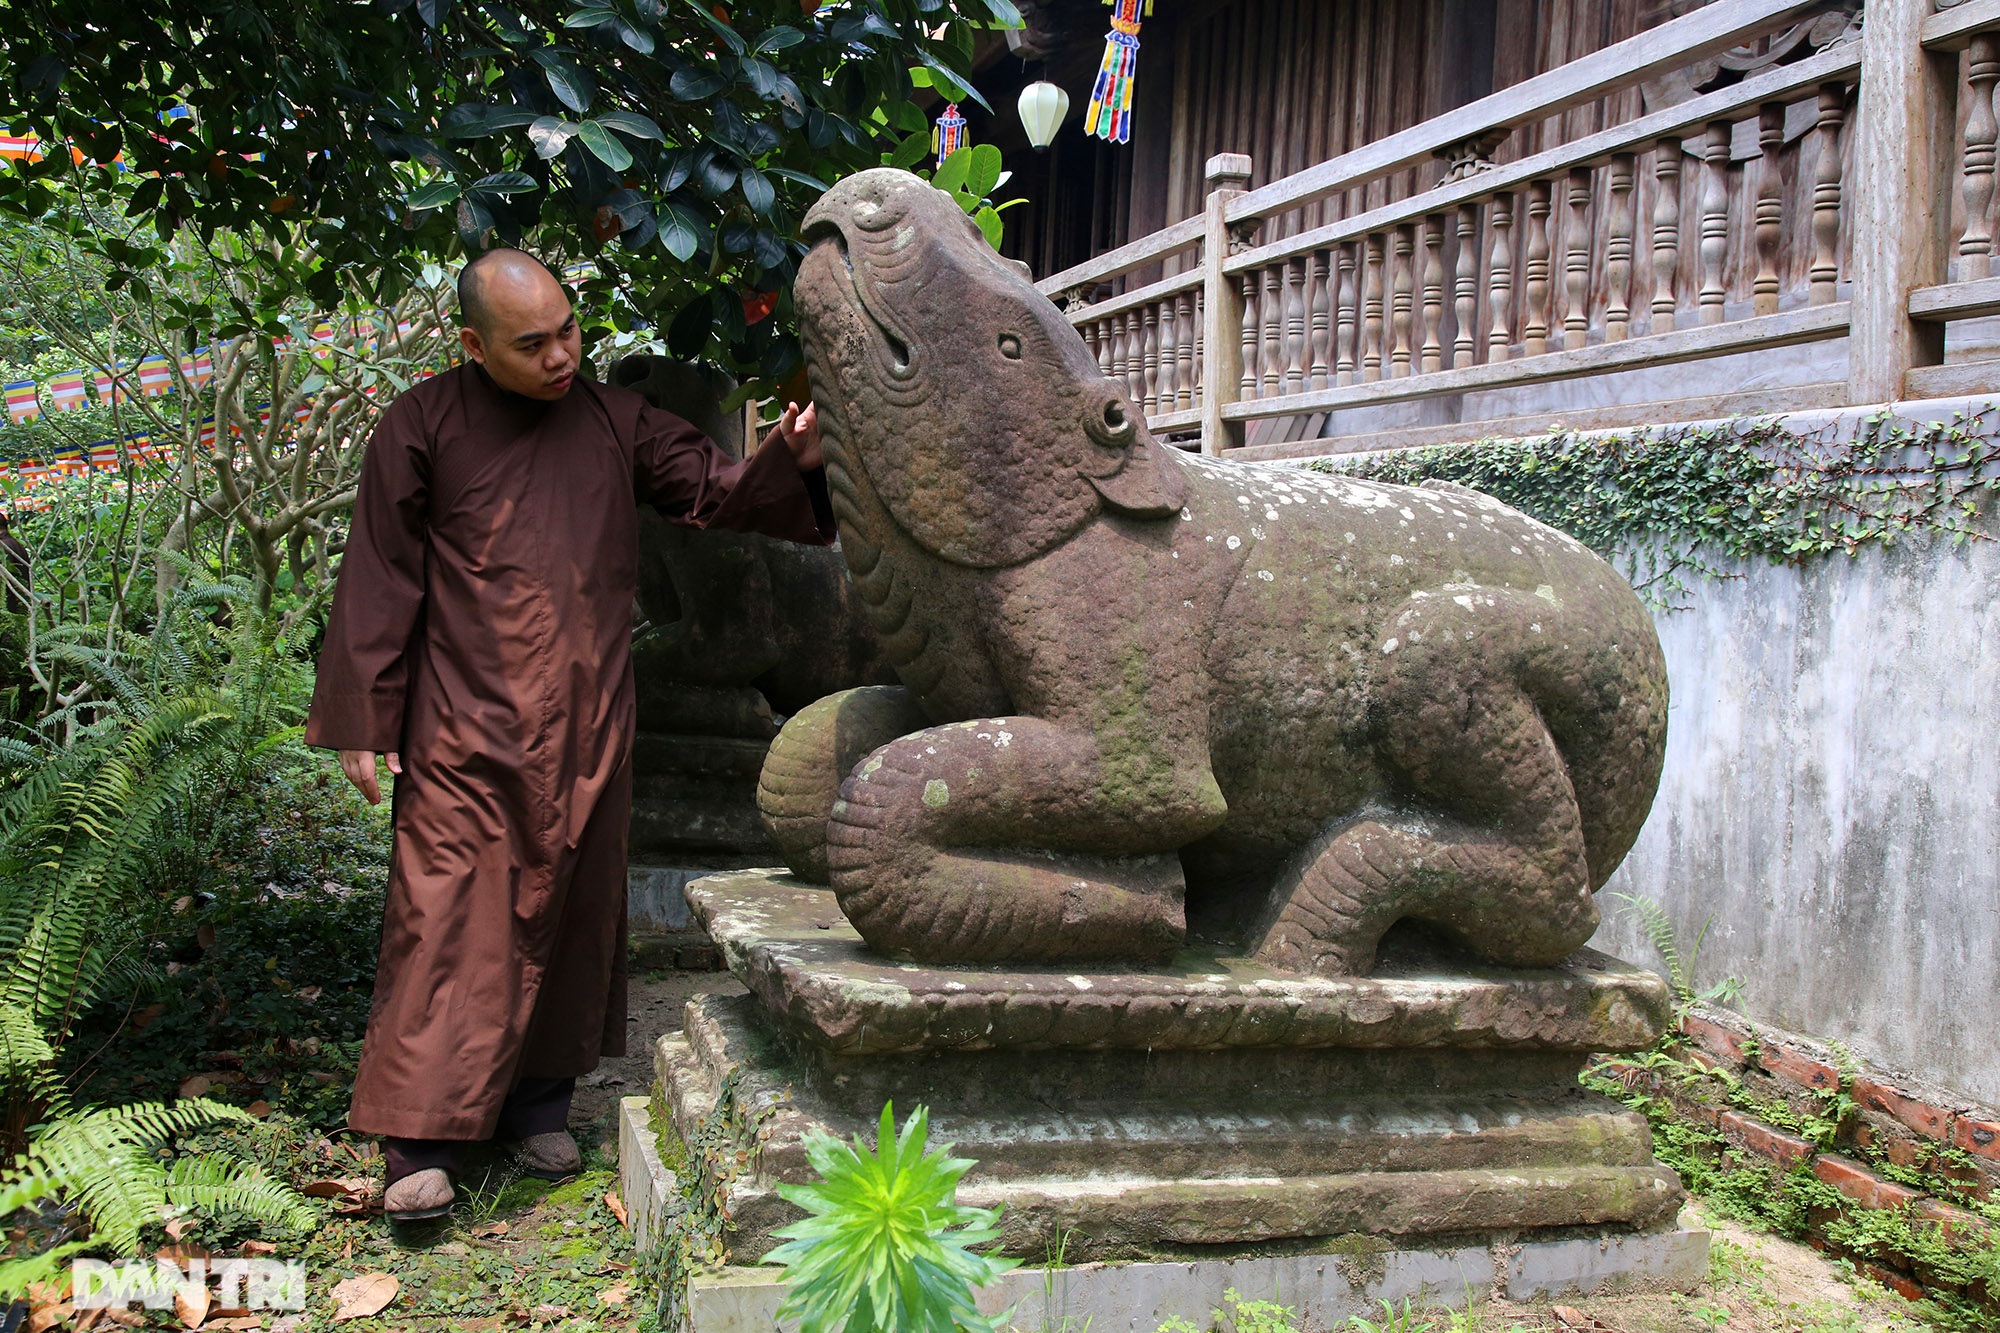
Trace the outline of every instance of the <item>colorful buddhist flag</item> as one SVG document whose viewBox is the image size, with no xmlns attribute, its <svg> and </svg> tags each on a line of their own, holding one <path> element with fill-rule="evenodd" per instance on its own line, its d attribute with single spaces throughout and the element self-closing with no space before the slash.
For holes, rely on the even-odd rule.
<svg viewBox="0 0 2000 1333">
<path fill-rule="evenodd" d="M 122 372 L 115 368 L 98 367 L 91 372 L 92 383 L 100 405 L 106 405 L 125 402 L 129 395 L 130 372 Z"/>
<path fill-rule="evenodd" d="M 87 405 L 85 378 L 82 371 L 72 371 L 52 377 L 48 384 L 52 409 L 58 411 L 73 410 Z"/>
<path fill-rule="evenodd" d="M 181 373 L 191 387 L 197 390 L 206 386 L 213 377 L 212 357 L 207 347 L 201 347 L 180 358 Z"/>
<path fill-rule="evenodd" d="M 140 359 L 136 368 L 140 393 L 149 396 L 159 396 L 172 392 L 174 385 L 171 365 L 164 355 L 153 354 Z"/>
<path fill-rule="evenodd" d="M 43 155 L 40 148 L 40 141 L 34 135 L 0 134 L 0 158 L 14 160 L 39 161 Z"/>
<path fill-rule="evenodd" d="M 7 408 L 10 420 L 16 424 L 38 417 L 42 413 L 35 382 L 30 380 L 5 384 L 4 389 Z"/>
</svg>

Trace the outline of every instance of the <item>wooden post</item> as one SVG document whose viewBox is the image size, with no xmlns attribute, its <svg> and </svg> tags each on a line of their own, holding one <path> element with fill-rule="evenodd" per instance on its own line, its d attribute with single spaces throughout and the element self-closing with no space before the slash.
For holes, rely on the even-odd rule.
<svg viewBox="0 0 2000 1333">
<path fill-rule="evenodd" d="M 1921 22 L 1933 12 L 1932 0 L 1869 0 L 1863 26 L 1861 84 L 1852 127 L 1854 188 L 1844 195 L 1854 266 L 1849 354 L 1849 396 L 1857 406 L 1903 398 L 1909 368 L 1942 362 L 1944 324 L 1914 321 L 1907 310 L 1911 288 L 1942 282 L 1956 141 L 1956 54 L 1927 52 L 1919 41 Z"/>
<path fill-rule="evenodd" d="M 1754 217 L 1754 242 L 1757 255 L 1757 268 L 1753 283 L 1753 313 L 1758 315 L 1774 314 L 1778 312 L 1781 285 L 1778 266 L 1783 227 L 1783 190 L 1779 159 L 1782 147 L 1786 109 L 1783 104 L 1771 103 L 1759 107 L 1759 156 Z"/>
<path fill-rule="evenodd" d="M 1648 332 L 1655 334 L 1674 331 L 1676 321 L 1677 305 L 1675 281 L 1679 261 L 1681 168 L 1684 152 L 1682 142 L 1676 137 L 1656 143 L 1654 150 L 1654 166 L 1657 185 L 1653 218 L 1652 266 L 1654 279 L 1654 293 Z"/>
<path fill-rule="evenodd" d="M 1817 162 L 1815 166 L 1811 224 L 1813 255 L 1809 272 L 1810 305 L 1832 304 L 1837 295 L 1839 226 L 1843 197 L 1843 175 L 1839 147 L 1840 128 L 1846 116 L 1847 94 L 1844 85 L 1830 84 L 1821 87 L 1817 94 L 1816 133 Z"/>
<path fill-rule="evenodd" d="M 1591 244 L 1590 214 L 1593 172 L 1588 166 L 1571 170 L 1568 182 L 1567 204 L 1569 212 L 1568 233 L 1565 237 L 1565 301 L 1563 345 L 1565 349 L 1583 348 L 1588 345 Z"/>
<path fill-rule="evenodd" d="M 1242 444 L 1240 424 L 1223 420 L 1222 407 L 1237 400 L 1241 378 L 1243 304 L 1240 292 L 1223 268 L 1231 245 L 1230 229 L 1223 215 L 1226 202 L 1246 192 L 1252 171 L 1251 158 L 1242 154 L 1218 154 L 1207 161 L 1204 174 L 1210 189 L 1206 201 L 1203 254 L 1202 389 L 1202 451 L 1212 456 Z"/>
<path fill-rule="evenodd" d="M 1634 188 L 1636 179 L 1636 156 L 1630 152 L 1612 156 L 1607 176 L 1607 187 L 1610 198 L 1606 251 L 1606 284 L 1607 296 L 1605 341 L 1621 341 L 1629 335 L 1633 261 L 1635 238 Z"/>
<path fill-rule="evenodd" d="M 1453 347 L 1453 368 L 1465 368 L 1475 363 L 1479 268 L 1478 242 L 1479 206 L 1476 202 L 1461 205 L 1458 211 L 1456 230 L 1458 246 L 1455 269 L 1454 310 L 1456 325 Z"/>
<path fill-rule="evenodd" d="M 1977 280 L 1989 276 L 1992 241 L 1989 213 L 1994 191 L 1996 139 L 2000 139 L 2000 124 L 1995 123 L 1994 88 L 2000 77 L 2000 39 L 1989 33 L 1976 36 L 1971 41 L 1969 61 L 1969 104 L 1965 131 L 1963 196 L 1967 221 L 1959 244 L 1960 280 Z"/>
<path fill-rule="evenodd" d="M 1724 323 L 1726 296 L 1726 264 L 1728 247 L 1729 169 L 1732 129 L 1728 121 L 1714 121 L 1708 125 L 1702 151 L 1704 166 L 1700 199 L 1698 254 L 1702 281 L 1698 295 L 1698 320 L 1703 327 Z"/>
</svg>

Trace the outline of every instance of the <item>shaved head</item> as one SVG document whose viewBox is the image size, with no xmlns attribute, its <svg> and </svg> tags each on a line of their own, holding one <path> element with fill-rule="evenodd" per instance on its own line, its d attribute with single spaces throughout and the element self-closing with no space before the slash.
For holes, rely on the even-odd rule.
<svg viewBox="0 0 2000 1333">
<path fill-rule="evenodd" d="M 503 247 L 490 250 L 463 265 L 457 280 L 457 294 L 463 324 L 490 336 L 493 325 L 493 295 L 498 286 L 535 288 L 545 282 L 560 288 L 560 282 L 542 261 L 525 251 Z"/>
<path fill-rule="evenodd" d="M 554 400 L 566 394 L 580 359 L 580 335 L 568 292 L 552 272 L 537 258 L 518 249 L 498 248 L 473 259 L 462 268 L 456 284 L 462 319 L 460 338 L 468 357 L 483 367 L 499 386 L 531 398 Z"/>
</svg>

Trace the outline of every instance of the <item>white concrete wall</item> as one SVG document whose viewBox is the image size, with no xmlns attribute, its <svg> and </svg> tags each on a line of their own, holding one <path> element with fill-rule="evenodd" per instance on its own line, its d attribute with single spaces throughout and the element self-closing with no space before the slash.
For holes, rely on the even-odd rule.
<svg viewBox="0 0 2000 1333">
<path fill-rule="evenodd" d="M 1669 909 L 1685 942 L 1713 918 L 1697 968 L 1698 986 L 1732 974 L 1744 981 L 1743 1011 L 1752 1018 L 1846 1045 L 1863 1059 L 1918 1076 L 1990 1104 L 2000 1104 L 2000 694 L 2000 542 L 1924 543 L 1788 567 L 1737 565 L 1738 579 L 1694 582 L 1691 607 L 1657 616 L 1672 681 L 1668 750 L 1661 790 L 1636 848 L 1600 897 L 1607 919 L 1595 945 L 1638 961 L 1656 961 L 1635 921 L 1609 893 L 1647 896 Z"/>
</svg>

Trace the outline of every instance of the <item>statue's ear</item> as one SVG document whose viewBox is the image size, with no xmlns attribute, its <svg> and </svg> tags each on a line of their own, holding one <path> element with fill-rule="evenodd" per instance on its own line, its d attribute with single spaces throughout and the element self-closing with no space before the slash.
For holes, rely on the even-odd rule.
<svg viewBox="0 0 2000 1333">
<path fill-rule="evenodd" d="M 1159 443 L 1141 426 L 1120 467 L 1104 476 L 1091 476 L 1091 483 L 1112 509 L 1136 517 L 1158 518 L 1176 513 L 1186 504 L 1186 486 L 1179 460 L 1168 456 L 1175 451 L 1170 446 Z"/>
</svg>

